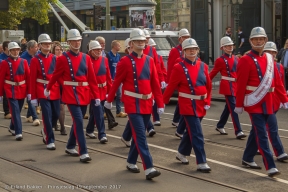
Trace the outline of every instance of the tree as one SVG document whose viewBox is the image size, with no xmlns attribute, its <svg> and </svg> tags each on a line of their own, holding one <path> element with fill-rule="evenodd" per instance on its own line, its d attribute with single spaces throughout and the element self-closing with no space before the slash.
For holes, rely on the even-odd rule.
<svg viewBox="0 0 288 192">
<path fill-rule="evenodd" d="M 9 0 L 9 10 L 7 11 L 0 11 L 0 29 L 16 29 L 17 27 L 21 22 L 24 18 L 31 18 L 37 20 L 39 23 L 41 25 L 49 22 L 48 13 L 50 9 L 48 3 L 51 2 L 55 2 L 58 0 Z"/>
<path fill-rule="evenodd" d="M 155 12 L 156 22 L 157 25 L 161 25 L 161 8 L 160 3 L 161 5 L 161 0 L 156 0 L 156 4 L 157 3 Z"/>
</svg>

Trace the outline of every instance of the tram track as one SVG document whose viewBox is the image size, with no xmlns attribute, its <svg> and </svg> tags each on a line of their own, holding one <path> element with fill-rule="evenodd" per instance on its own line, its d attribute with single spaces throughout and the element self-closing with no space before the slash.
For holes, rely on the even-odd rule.
<svg viewBox="0 0 288 192">
<path fill-rule="evenodd" d="M 236 186 L 230 185 L 214 180 L 208 179 L 203 177 L 197 176 L 180 171 L 163 166 L 159 164 L 154 164 L 154 167 L 159 168 L 166 171 L 183 176 L 199 180 L 213 184 L 230 189 L 236 191 L 241 191 L 243 192 L 250 191 Z M 47 176 L 52 179 L 55 179 L 64 183 L 68 185 L 72 185 L 76 186 L 80 184 L 75 184 L 75 183 L 59 176 L 29 165 L 26 165 L 19 162 L 17 162 L 7 158 L 0 155 L 0 159 L 13 164 L 17 165 L 35 172 L 35 173 Z M 119 158 L 123 159 L 127 159 L 127 157 L 122 155 L 105 150 L 99 149 L 92 147 L 87 144 L 87 148 L 89 149 L 89 153 L 100 153 Z M 23 133 L 35 136 L 42 138 L 42 135 L 28 131 L 23 130 Z M 66 143 L 68 142 L 60 139 L 55 139 L 55 141 L 62 143 Z M 0 127 L 7 128 L 8 130 L 8 126 L 0 124 Z M 92 190 L 81 189 L 84 191 L 90 191 Z M 138 161 L 139 164 L 142 164 L 142 161 Z"/>
</svg>

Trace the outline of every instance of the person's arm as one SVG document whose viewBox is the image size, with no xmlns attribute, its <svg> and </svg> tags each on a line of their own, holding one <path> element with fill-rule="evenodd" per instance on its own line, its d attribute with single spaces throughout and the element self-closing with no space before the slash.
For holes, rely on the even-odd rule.
<svg viewBox="0 0 288 192">
<path fill-rule="evenodd" d="M 5 75 L 7 70 L 8 64 L 7 66 L 7 62 L 3 60 L 1 63 L 0 68 L 0 96 L 3 96 L 4 88 Z"/>
<path fill-rule="evenodd" d="M 108 61 L 109 60 L 105 58 L 106 72 L 106 76 L 107 88 L 107 92 L 108 94 L 110 90 L 112 85 L 112 81 L 109 67 L 108 64 L 109 66 Z"/>
<path fill-rule="evenodd" d="M 236 103 L 236 107 L 243 107 L 244 105 L 244 100 L 245 96 L 246 88 L 248 82 L 249 76 L 250 66 L 252 66 L 248 63 L 246 58 L 244 57 L 242 57 L 239 61 L 237 67 L 237 90 Z"/>
<path fill-rule="evenodd" d="M 48 92 L 56 82 L 57 81 L 63 76 L 64 70 L 64 65 L 62 65 L 66 62 L 62 59 L 65 58 L 61 56 L 56 59 L 56 64 L 55 69 L 51 78 L 47 86 L 46 91 Z"/>
<path fill-rule="evenodd" d="M 25 59 L 24 61 L 24 65 L 25 75 L 26 87 L 27 93 L 25 94 L 31 94 L 31 90 L 29 89 L 31 89 L 30 82 L 30 69 L 28 65 L 28 63 Z"/>
<path fill-rule="evenodd" d="M 210 78 L 210 80 L 214 80 L 213 79 L 217 74 L 217 73 L 221 71 L 221 62 L 219 57 L 218 60 L 217 58 L 214 64 L 214 66 L 212 70 L 209 74 Z M 223 60 L 222 57 L 221 59 Z"/>
<path fill-rule="evenodd" d="M 178 69 L 178 64 L 174 65 L 171 75 L 171 78 L 168 85 L 165 90 L 163 96 L 163 100 L 166 105 L 167 103 L 168 105 L 170 98 L 176 89 L 177 89 L 181 79 L 179 77 L 183 72 L 179 70 Z"/>
<path fill-rule="evenodd" d="M 98 90 L 98 85 L 95 74 L 91 59 L 90 58 L 89 56 L 86 56 L 87 65 L 88 69 L 87 72 L 88 70 L 88 75 L 87 79 L 89 84 L 90 90 L 91 91 L 94 98 L 91 99 L 100 99 L 99 88 Z"/>
<path fill-rule="evenodd" d="M 210 107 L 211 102 L 211 98 L 212 86 L 212 82 L 209 76 L 209 72 L 207 71 L 209 71 L 208 66 L 207 64 L 204 64 L 205 68 L 204 72 L 206 77 L 206 82 L 207 98 L 205 100 L 205 105 L 209 105 Z"/>
<path fill-rule="evenodd" d="M 37 81 L 36 83 L 37 77 L 37 68 L 38 60 L 35 58 L 34 57 L 31 61 L 30 66 L 30 87 L 31 99 L 34 100 L 32 99 L 37 99 Z"/>
<path fill-rule="evenodd" d="M 154 98 L 155 102 L 156 101 L 158 109 L 159 108 L 164 108 L 164 106 L 162 94 L 160 86 L 158 79 L 158 77 L 155 65 L 152 58 L 150 58 L 150 65 L 152 68 L 151 76 L 150 80 L 150 84 L 151 88 Z"/>
</svg>

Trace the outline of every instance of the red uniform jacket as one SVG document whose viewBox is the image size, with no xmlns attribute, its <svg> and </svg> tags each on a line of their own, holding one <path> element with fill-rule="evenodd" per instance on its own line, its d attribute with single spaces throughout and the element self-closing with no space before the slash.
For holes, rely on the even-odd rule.
<svg viewBox="0 0 288 192">
<path fill-rule="evenodd" d="M 100 98 L 96 79 L 90 56 L 80 52 L 80 53 L 76 54 L 71 51 L 65 52 L 71 60 L 73 71 L 73 75 L 75 79 L 75 82 L 88 82 L 90 86 L 77 86 L 73 89 L 74 86 L 68 85 L 64 85 L 64 81 L 73 81 L 71 75 L 70 69 L 67 58 L 63 55 L 58 57 L 56 61 L 56 66 L 52 78 L 51 78 L 47 87 L 48 90 L 51 90 L 53 85 L 58 81 L 63 83 L 62 86 L 63 87 L 62 98 L 63 103 L 69 104 L 82 105 L 88 105 L 92 99 Z"/>
<path fill-rule="evenodd" d="M 156 49 L 154 47 L 147 45 L 146 44 L 144 51 L 143 49 L 143 54 L 145 54 L 153 58 L 154 59 L 154 63 L 156 67 L 157 73 L 158 74 L 159 82 L 165 81 L 164 80 L 164 79 L 160 65 L 158 61 L 158 55 Z"/>
<path fill-rule="evenodd" d="M 205 105 L 210 105 L 211 99 L 211 94 L 212 86 L 208 70 L 208 66 L 204 63 L 198 60 L 196 62 L 194 66 L 190 60 L 185 59 L 183 63 L 186 67 L 188 69 L 189 73 L 194 89 L 196 95 L 203 95 L 207 94 L 207 98 L 203 100 L 193 100 L 196 104 L 196 112 L 198 117 L 202 117 L 206 115 L 206 111 L 204 108 Z M 165 91 L 163 96 L 165 104 L 169 103 L 170 98 L 176 88 L 180 92 L 191 94 L 191 92 L 184 70 L 179 63 L 174 66 L 169 83 Z M 192 105 L 192 100 L 188 98 L 180 97 L 179 95 L 178 100 L 181 115 L 195 115 Z"/>
<path fill-rule="evenodd" d="M 91 56 L 91 58 L 95 74 L 96 78 L 98 84 L 102 84 L 106 82 L 106 86 L 102 87 L 98 87 L 101 101 L 106 100 L 106 94 L 109 93 L 110 89 L 112 85 L 112 82 L 109 68 L 108 59 L 105 57 L 100 56 L 98 59 L 95 59 L 95 58 Z"/>
<path fill-rule="evenodd" d="M 27 61 L 24 59 L 19 58 L 15 60 L 10 57 L 9 56 L 7 60 L 11 62 L 12 66 L 13 82 L 21 82 L 25 80 L 25 83 L 21 85 L 17 86 L 13 86 L 9 84 L 5 83 L 5 80 L 11 81 L 10 68 L 8 62 L 5 60 L 2 61 L 0 68 L 0 96 L 3 96 L 3 92 L 5 89 L 5 93 L 7 97 L 8 98 L 19 99 L 23 99 L 28 96 L 26 95 L 31 93 L 30 92 L 30 87 L 29 83 L 30 81 L 30 70 Z"/>
<path fill-rule="evenodd" d="M 165 82 L 167 82 L 167 73 L 166 69 L 164 65 L 163 57 L 160 55 L 158 55 L 158 61 L 160 65 L 163 77 Z"/>
<path fill-rule="evenodd" d="M 107 99 L 108 102 L 112 102 L 114 100 L 115 94 L 117 90 L 121 83 L 123 83 L 122 90 L 122 100 L 124 104 L 126 114 L 127 113 L 151 114 L 152 110 L 152 98 L 146 100 L 140 99 L 135 98 L 124 94 L 124 90 L 136 93 L 136 89 L 134 83 L 134 75 L 132 67 L 132 63 L 129 57 L 126 56 L 121 59 L 117 65 L 116 70 L 116 75 L 112 86 Z M 135 60 L 136 66 L 136 71 L 139 94 L 144 94 L 146 95 L 152 93 L 157 104 L 159 108 L 164 108 L 163 100 L 159 82 L 153 58 L 150 57 L 144 54 L 139 58 L 137 58 L 137 54 L 134 52 L 129 55 Z"/>
<path fill-rule="evenodd" d="M 209 75 L 211 80 L 216 76 L 219 71 L 221 74 L 221 76 L 229 77 L 227 69 L 226 64 L 223 58 L 220 57 L 216 59 L 213 70 L 211 71 Z M 236 96 L 237 86 L 236 82 L 229 81 L 227 80 L 221 79 L 220 84 L 219 93 L 225 95 L 227 95 Z M 237 78 L 237 76 L 236 72 L 238 60 L 234 55 L 230 56 L 227 54 L 223 54 L 222 56 L 226 58 L 228 62 L 230 74 L 232 78 Z"/>
<path fill-rule="evenodd" d="M 287 102 L 286 92 L 278 72 L 276 65 L 274 63 L 274 77 L 272 82 L 271 87 L 275 87 L 274 93 L 269 91 L 264 98 L 254 106 L 244 107 L 244 101 L 245 95 L 254 91 L 246 90 L 246 86 L 251 86 L 258 87 L 260 83 L 257 70 L 255 63 L 251 57 L 246 55 L 241 58 L 237 66 L 237 88 L 236 107 L 243 107 L 245 108 L 243 109 L 249 113 L 270 114 L 274 114 L 274 103 L 273 105 L 275 99 L 274 95 L 276 95 L 280 100 L 283 103 Z M 256 58 L 259 64 L 262 75 L 264 76 L 267 66 L 267 59 L 266 54 L 259 56 L 258 52 L 252 50 L 250 53 Z"/>
<path fill-rule="evenodd" d="M 282 65 L 279 63 L 277 63 L 275 62 L 277 69 L 279 73 L 279 75 L 283 84 L 284 87 L 285 81 L 285 74 L 283 65 Z M 275 95 L 274 106 L 274 111 L 278 111 L 280 106 L 280 102 L 281 104 L 279 97 L 278 99 L 277 95 Z"/>
<path fill-rule="evenodd" d="M 169 54 L 168 60 L 167 63 L 167 81 L 169 85 L 170 77 L 172 72 L 173 66 L 178 63 L 180 62 L 178 62 L 176 63 L 176 59 L 178 59 L 182 54 L 182 45 L 180 44 L 174 48 L 172 48 Z"/>
<path fill-rule="evenodd" d="M 44 89 L 48 86 L 42 83 L 36 81 L 39 79 L 44 80 L 43 72 L 46 78 L 46 82 L 50 80 L 53 74 L 55 68 L 56 62 L 56 56 L 52 54 L 44 55 L 43 53 L 39 53 L 39 54 L 31 59 L 30 68 L 30 77 L 31 95 L 31 99 L 47 99 L 45 95 L 44 94 Z M 55 100 L 60 99 L 60 88 L 58 83 L 55 83 L 52 87 L 50 91 L 49 101 L 50 100 Z M 40 58 L 42 61 L 44 68 L 44 72 L 43 70 L 42 72 L 42 67 L 38 58 Z"/>
</svg>

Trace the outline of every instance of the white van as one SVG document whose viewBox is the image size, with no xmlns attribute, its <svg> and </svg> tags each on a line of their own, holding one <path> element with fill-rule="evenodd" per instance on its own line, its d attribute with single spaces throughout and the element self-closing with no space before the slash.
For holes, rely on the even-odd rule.
<svg viewBox="0 0 288 192">
<path fill-rule="evenodd" d="M 90 41 L 95 39 L 97 36 L 101 36 L 105 38 L 106 43 L 105 47 L 105 51 L 109 52 L 111 49 L 111 43 L 113 40 L 117 40 L 120 42 L 121 46 L 120 55 L 123 56 L 125 55 L 124 51 L 125 49 L 124 42 L 129 36 L 132 29 L 128 27 L 128 29 L 115 30 L 103 31 L 84 31 L 82 34 L 82 45 L 81 50 L 82 52 L 86 52 L 88 51 L 87 46 Z M 178 32 L 170 31 L 149 31 L 150 34 L 152 39 L 156 42 L 156 49 L 159 55 L 161 55 L 163 58 L 166 69 L 167 67 L 167 61 L 171 48 L 176 46 L 178 43 Z"/>
</svg>

